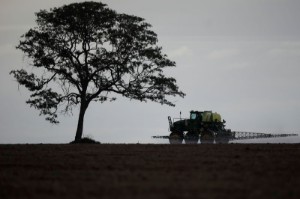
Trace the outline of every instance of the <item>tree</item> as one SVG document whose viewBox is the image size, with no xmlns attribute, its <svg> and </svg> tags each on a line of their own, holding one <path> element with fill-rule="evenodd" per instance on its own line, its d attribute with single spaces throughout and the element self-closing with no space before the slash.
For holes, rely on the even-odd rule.
<svg viewBox="0 0 300 199">
<path fill-rule="evenodd" d="M 35 73 L 29 73 L 24 69 L 10 71 L 18 83 L 24 86 L 32 93 L 26 103 L 40 111 L 40 115 L 45 115 L 47 120 L 53 123 L 58 123 L 57 113 L 69 113 L 76 105 L 80 105 L 78 123 L 75 140 L 82 139 L 84 116 L 91 101 L 114 101 L 115 97 L 108 97 L 114 93 L 132 99 L 143 101 L 148 100 L 174 106 L 174 104 L 165 97 L 170 96 L 179 96 L 184 97 L 184 93 L 179 89 L 174 78 L 163 75 L 163 69 L 167 67 L 174 67 L 175 63 L 167 58 L 162 52 L 162 48 L 157 45 L 157 34 L 150 30 L 151 26 L 140 17 L 124 14 L 120 14 L 110 9 L 104 3 L 88 2 L 75 3 L 57 8 L 50 9 L 50 11 L 42 10 L 36 14 L 36 20 L 37 26 L 31 29 L 22 36 L 21 40 L 16 48 L 21 50 L 29 59 Z"/>
</svg>

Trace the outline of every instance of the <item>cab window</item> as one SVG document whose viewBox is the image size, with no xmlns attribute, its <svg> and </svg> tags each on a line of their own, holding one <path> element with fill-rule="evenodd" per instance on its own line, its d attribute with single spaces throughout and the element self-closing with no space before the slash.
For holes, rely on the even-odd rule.
<svg viewBox="0 0 300 199">
<path fill-rule="evenodd" d="M 191 113 L 190 118 L 191 120 L 195 120 L 197 118 L 197 114 L 195 113 Z"/>
</svg>

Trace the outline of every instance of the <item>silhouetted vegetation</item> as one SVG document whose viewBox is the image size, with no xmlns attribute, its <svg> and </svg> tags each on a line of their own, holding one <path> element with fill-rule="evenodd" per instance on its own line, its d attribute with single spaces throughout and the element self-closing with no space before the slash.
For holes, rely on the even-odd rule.
<svg viewBox="0 0 300 199">
<path fill-rule="evenodd" d="M 83 138 L 75 140 L 69 143 L 72 144 L 100 144 L 100 142 L 94 140 L 94 139 L 87 137 L 83 137 Z"/>
<path fill-rule="evenodd" d="M 25 53 L 34 69 L 35 73 L 28 72 L 24 69 L 11 71 L 19 84 L 25 86 L 32 94 L 27 102 L 30 106 L 40 110 L 40 115 L 45 115 L 47 120 L 53 123 L 58 123 L 58 113 L 70 113 L 75 106 L 80 105 L 79 117 L 75 140 L 82 140 L 84 116 L 89 104 L 93 101 L 103 102 L 108 101 L 114 101 L 116 97 L 109 95 L 113 93 L 132 99 L 143 101 L 152 101 L 173 106 L 172 102 L 165 97 L 170 96 L 179 96 L 184 97 L 184 93 L 178 89 L 175 78 L 164 76 L 163 69 L 167 67 L 174 67 L 175 63 L 162 53 L 162 48 L 157 45 L 157 34 L 150 29 L 151 25 L 147 23 L 140 17 L 124 14 L 120 14 L 110 9 L 104 3 L 88 2 L 76 3 L 49 10 L 51 11 L 42 10 L 36 14 L 36 26 L 23 35 L 17 48 Z"/>
</svg>

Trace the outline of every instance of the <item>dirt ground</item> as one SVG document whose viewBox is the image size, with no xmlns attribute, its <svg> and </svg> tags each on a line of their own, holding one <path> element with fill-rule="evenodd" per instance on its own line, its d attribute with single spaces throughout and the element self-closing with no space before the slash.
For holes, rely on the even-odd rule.
<svg viewBox="0 0 300 199">
<path fill-rule="evenodd" d="M 244 198 L 285 199 L 300 198 L 300 144 L 261 144 L 195 145 L 150 145 L 101 144 L 97 145 L 0 145 L 0 198 L 4 199 L 23 198 L 21 199 L 62 198 L 80 199 L 85 198 L 120 198 L 124 199 L 141 198 L 175 198 L 222 198 L 239 199 Z"/>
</svg>

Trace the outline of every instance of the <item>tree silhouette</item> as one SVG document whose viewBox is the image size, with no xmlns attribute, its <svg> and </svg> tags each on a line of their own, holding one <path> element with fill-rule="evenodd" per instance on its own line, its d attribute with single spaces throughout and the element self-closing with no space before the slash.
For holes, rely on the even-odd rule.
<svg viewBox="0 0 300 199">
<path fill-rule="evenodd" d="M 78 124 L 75 138 L 75 142 L 82 139 L 84 116 L 91 101 L 112 101 L 116 99 L 109 94 L 116 93 L 128 98 L 143 101 L 152 101 L 173 106 L 174 104 L 165 97 L 170 96 L 179 96 L 184 97 L 184 93 L 179 89 L 174 78 L 164 76 L 163 68 L 175 66 L 175 62 L 168 59 L 166 55 L 162 53 L 162 48 L 157 45 L 157 34 L 150 30 L 151 25 L 145 22 L 143 18 L 125 14 L 119 14 L 102 3 L 90 2 L 83 3 L 75 3 L 57 8 L 50 9 L 50 11 L 42 10 L 36 14 L 36 26 L 23 35 L 19 44 L 16 48 L 24 52 L 34 69 L 34 73 L 28 73 L 25 69 L 11 71 L 11 74 L 15 77 L 19 84 L 24 86 L 32 93 L 27 103 L 32 107 L 40 110 L 40 115 L 44 115 L 52 123 L 58 123 L 57 114 L 62 112 L 69 113 L 76 105 L 80 105 Z"/>
</svg>

